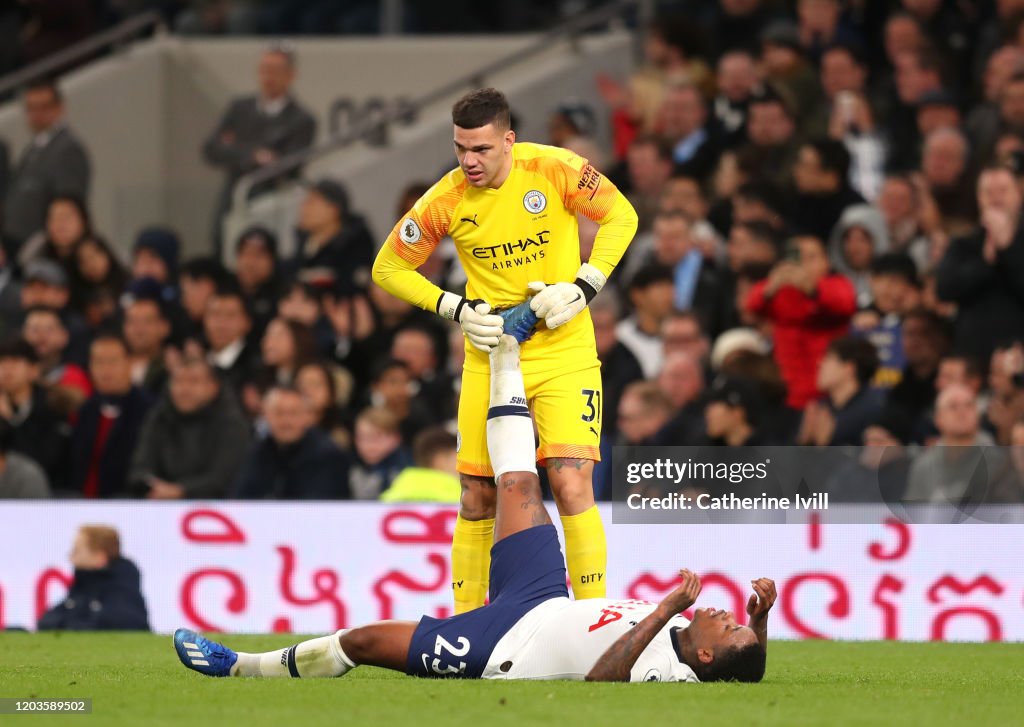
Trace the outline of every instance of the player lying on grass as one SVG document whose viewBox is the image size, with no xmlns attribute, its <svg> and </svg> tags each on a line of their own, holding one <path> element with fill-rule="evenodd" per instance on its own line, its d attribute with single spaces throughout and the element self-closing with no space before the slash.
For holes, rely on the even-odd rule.
<svg viewBox="0 0 1024 727">
<path fill-rule="evenodd" d="M 486 427 L 489 451 L 497 479 L 497 510 L 490 576 L 490 604 L 443 620 L 425 616 L 418 622 L 386 621 L 355 628 L 262 654 L 235 652 L 192 631 L 179 628 L 173 636 L 178 657 L 186 666 L 209 676 L 338 677 L 359 665 L 383 667 L 416 676 L 503 679 L 584 679 L 596 681 L 760 681 L 765 670 L 768 614 L 776 598 L 775 583 L 766 577 L 752 582 L 753 592 L 747 604 L 750 626 L 739 626 L 731 612 L 697 608 L 692 622 L 678 614 L 695 603 L 701 588 L 700 577 L 688 570 L 680 571 L 681 584 L 658 604 L 634 600 L 592 599 L 573 601 L 568 598 L 565 567 L 556 532 L 543 502 L 534 460 L 534 436 L 519 365 L 519 346 L 515 337 L 504 334 L 491 356 L 490 405 Z M 513 328 L 520 340 L 524 329 Z"/>
</svg>

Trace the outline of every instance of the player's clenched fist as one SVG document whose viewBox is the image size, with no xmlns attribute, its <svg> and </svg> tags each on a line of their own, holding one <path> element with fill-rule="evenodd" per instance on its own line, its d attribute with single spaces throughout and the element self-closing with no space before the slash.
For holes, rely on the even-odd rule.
<svg viewBox="0 0 1024 727">
<path fill-rule="evenodd" d="M 682 612 L 694 604 L 702 588 L 699 576 L 688 569 L 683 569 L 678 572 L 682 582 L 661 603 L 673 613 Z"/>
<path fill-rule="evenodd" d="M 486 353 L 497 345 L 502 334 L 504 321 L 498 314 L 491 314 L 490 305 L 480 299 L 470 300 L 451 292 L 443 292 L 437 301 L 436 311 L 441 317 L 459 322 L 466 336 L 474 347 Z"/>
</svg>

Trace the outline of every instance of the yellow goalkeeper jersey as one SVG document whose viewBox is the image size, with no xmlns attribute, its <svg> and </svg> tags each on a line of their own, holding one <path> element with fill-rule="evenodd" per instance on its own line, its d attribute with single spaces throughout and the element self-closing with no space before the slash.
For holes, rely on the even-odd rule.
<svg viewBox="0 0 1024 727">
<path fill-rule="evenodd" d="M 529 281 L 573 281 L 581 264 L 577 214 L 581 214 L 601 224 L 589 263 L 609 276 L 636 232 L 636 212 L 614 185 L 581 157 L 566 149 L 521 142 L 513 144 L 511 172 L 499 188 L 476 188 L 469 185 L 460 167 L 450 172 L 420 198 L 409 213 L 397 223 L 376 258 L 373 279 L 388 292 L 426 310 L 435 310 L 443 291 L 416 271 L 445 236 L 452 236 L 467 277 L 467 298 L 482 299 L 497 309 L 517 304 L 526 298 Z M 593 329 L 587 310 L 552 332 L 541 324 L 537 333 L 521 348 L 522 366 L 533 371 L 553 370 L 596 359 Z M 487 356 L 467 343 L 466 367 L 480 371 L 488 370 Z"/>
</svg>

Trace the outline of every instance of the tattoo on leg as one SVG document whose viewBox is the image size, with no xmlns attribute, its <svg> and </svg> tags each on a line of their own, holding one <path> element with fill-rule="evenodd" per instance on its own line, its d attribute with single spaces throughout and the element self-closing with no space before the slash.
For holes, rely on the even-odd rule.
<svg viewBox="0 0 1024 727">
<path fill-rule="evenodd" d="M 550 519 L 548 515 L 547 511 L 542 502 L 538 502 L 532 514 L 531 525 L 537 526 L 550 523 Z"/>
<path fill-rule="evenodd" d="M 564 467 L 572 467 L 577 470 L 581 470 L 588 460 L 578 458 L 556 457 L 548 460 L 548 465 L 554 468 L 556 472 L 561 472 Z"/>
<path fill-rule="evenodd" d="M 469 487 L 474 484 L 475 484 L 492 488 L 496 487 L 494 479 L 486 477 L 470 475 L 459 473 L 460 483 L 464 489 Z"/>
</svg>

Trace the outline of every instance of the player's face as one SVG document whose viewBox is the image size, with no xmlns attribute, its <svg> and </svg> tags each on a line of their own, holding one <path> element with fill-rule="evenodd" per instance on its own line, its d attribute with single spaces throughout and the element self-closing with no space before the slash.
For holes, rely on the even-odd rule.
<svg viewBox="0 0 1024 727">
<path fill-rule="evenodd" d="M 756 643 L 758 639 L 751 628 L 737 624 L 733 612 L 710 608 L 695 609 L 694 616 L 688 629 L 695 649 L 707 649 L 714 653 L 720 653 L 731 648 L 741 648 L 749 644 Z"/>
<path fill-rule="evenodd" d="M 511 163 L 511 150 L 516 136 L 512 130 L 496 127 L 492 122 L 484 126 L 472 129 L 466 129 L 458 126 L 454 126 L 454 143 L 457 159 L 470 185 L 478 188 L 489 187 L 498 188 L 507 176 Z"/>
</svg>

